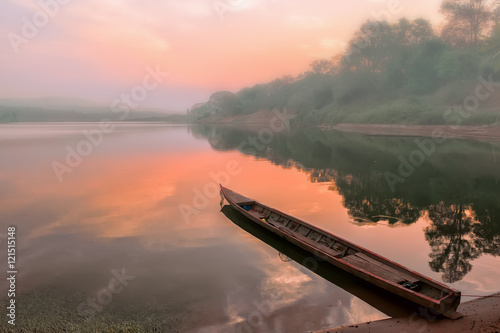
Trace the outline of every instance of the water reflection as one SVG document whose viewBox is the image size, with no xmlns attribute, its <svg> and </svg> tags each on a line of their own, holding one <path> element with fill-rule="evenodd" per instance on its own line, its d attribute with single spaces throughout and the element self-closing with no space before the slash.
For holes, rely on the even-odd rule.
<svg viewBox="0 0 500 333">
<path fill-rule="evenodd" d="M 498 207 L 500 188 L 500 172 L 490 144 L 463 140 L 449 140 L 436 148 L 436 152 L 427 158 L 421 166 L 417 167 L 412 175 L 396 186 L 395 191 L 391 191 L 384 174 L 388 171 L 396 173 L 400 162 L 398 156 L 407 157 L 416 147 L 414 139 L 402 138 L 374 138 L 331 131 L 326 132 L 310 128 L 302 130 L 294 130 L 277 136 L 265 148 L 255 152 L 255 156 L 267 159 L 286 168 L 296 167 L 309 175 L 311 182 L 331 182 L 330 189 L 340 194 L 353 222 L 360 226 L 383 222 L 392 225 L 410 225 L 423 218 L 431 223 L 425 230 L 425 237 L 432 249 L 429 264 L 433 271 L 443 273 L 442 280 L 451 283 L 461 280 L 472 268 L 472 261 L 483 254 L 498 255 L 500 246 L 500 218 Z M 193 128 L 194 135 L 206 137 L 214 149 L 225 150 L 238 149 L 238 143 L 255 134 L 253 132 L 224 127 L 202 127 Z M 499 147 L 493 147 L 493 152 Z"/>
<path fill-rule="evenodd" d="M 479 248 L 474 245 L 473 218 L 470 210 L 467 210 L 462 204 L 449 206 L 442 204 L 430 206 L 428 211 L 429 217 L 433 223 L 425 231 L 426 238 L 432 247 L 431 260 L 430 264 L 433 270 L 437 271 L 444 272 L 443 279 L 446 282 L 453 282 L 461 280 L 472 268 L 470 261 L 479 257 L 482 252 Z"/>
<path fill-rule="evenodd" d="M 395 157 L 413 146 L 409 143 L 393 139 L 372 139 L 359 136 L 320 132 L 313 129 L 285 132 L 256 152 L 257 158 L 242 154 L 236 147 L 253 132 L 212 128 L 200 129 L 176 126 L 137 124 L 121 124 L 60 183 L 51 168 L 51 162 L 64 160 L 67 145 L 74 146 L 85 137 L 81 130 L 94 128 L 94 124 L 0 125 L 0 235 L 9 224 L 18 226 L 19 302 L 19 318 L 35 318 L 29 324 L 38 326 L 37 318 L 48 325 L 39 329 L 46 332 L 63 318 L 69 329 L 85 331 L 91 326 L 75 312 L 79 303 L 96 294 L 109 282 L 112 270 L 124 267 L 136 278 L 92 322 L 96 331 L 105 331 L 97 323 L 132 321 L 130 325 L 140 325 L 147 318 L 162 325 L 163 331 L 200 332 L 226 332 L 246 321 L 256 308 L 254 302 L 267 301 L 276 290 L 282 296 L 265 324 L 255 331 L 304 331 L 383 318 L 390 310 L 381 307 L 377 298 L 356 297 L 357 290 L 332 279 L 333 284 L 294 262 L 281 262 L 276 251 L 229 221 L 219 212 L 219 196 L 207 197 L 205 204 L 186 222 L 179 210 L 180 204 L 193 205 L 194 194 L 215 181 L 210 174 L 223 171 L 234 160 L 241 166 L 241 173 L 230 178 L 230 187 L 345 238 L 436 279 L 440 279 L 440 273 L 433 273 L 427 264 L 430 247 L 424 229 L 439 223 L 431 221 L 429 211 L 440 202 L 443 207 L 463 207 L 459 218 L 471 224 L 470 232 L 461 237 L 482 254 L 475 262 L 464 259 L 475 266 L 456 287 L 470 293 L 487 292 L 497 287 L 498 261 L 489 260 L 499 253 L 498 199 L 497 170 L 492 164 L 491 147 L 452 144 L 440 152 L 393 194 L 384 184 L 383 172 L 394 167 Z M 444 245 L 449 233 L 456 235 L 456 228 L 442 228 L 430 234 Z M 455 259 L 444 246 L 437 256 L 446 255 L 442 269 L 452 271 Z M 446 213 L 443 225 L 453 222 L 453 214 Z M 433 209 L 435 218 L 447 210 Z M 0 255 L 6 256 L 6 247 L 0 247 Z M 0 289 L 5 291 L 6 283 L 3 279 Z"/>
<path fill-rule="evenodd" d="M 282 198 L 283 208 L 301 215 L 318 214 L 318 207 L 325 206 L 317 194 L 317 189 L 299 172 L 286 172 L 265 161 L 251 160 L 237 152 L 214 152 L 204 140 L 196 140 L 182 127 L 131 125 L 120 126 L 60 183 L 51 169 L 51 161 L 64 159 L 67 145 L 74 146 L 83 138 L 82 129 L 91 129 L 94 124 L 48 124 L 40 124 L 31 138 L 27 126 L 9 127 L 9 139 L 0 141 L 0 155 L 8 157 L 0 160 L 0 201 L 0 225 L 3 230 L 10 224 L 18 227 L 19 302 L 25 306 L 19 308 L 19 321 L 20 328 L 28 330 L 34 325 L 44 332 L 53 327 L 84 331 L 106 331 L 106 323 L 123 323 L 149 331 L 144 325 L 153 322 L 162 328 L 158 331 L 205 332 L 233 332 L 237 325 L 246 321 L 255 309 L 254 302 L 264 302 L 274 290 L 280 293 L 280 299 L 268 321 L 254 332 L 319 329 L 326 327 L 382 318 L 384 314 L 335 286 L 288 263 L 281 262 L 274 252 L 251 237 L 247 237 L 219 212 L 218 197 L 208 198 L 207 203 L 190 221 L 185 221 L 179 211 L 180 204 L 192 205 L 195 189 L 202 190 L 206 184 L 214 182 L 209 173 L 224 170 L 230 161 L 237 161 L 244 171 L 230 182 L 255 192 L 264 199 Z M 78 305 L 89 297 L 95 297 L 110 281 L 112 270 L 123 269 L 137 277 L 91 321 L 93 326 L 77 313 Z M 294 183 L 303 188 L 302 193 L 288 193 L 279 197 L 266 186 L 270 178 L 276 184 Z M 305 194 L 312 200 L 299 202 L 299 198 Z M 0 290 L 6 290 L 6 280 L 2 280 Z M 6 331 L 5 320 L 0 326 L 0 331 Z M 333 207 L 342 214 L 341 204 Z M 253 172 L 266 176 L 257 179 Z M 48 303 L 52 312 L 47 314 Z M 58 135 L 49 134 L 55 129 Z M 0 253 L 6 256 L 4 247 Z"/>
<path fill-rule="evenodd" d="M 281 260 L 288 261 L 282 258 L 289 258 L 309 270 L 364 301 L 390 317 L 407 317 L 417 310 L 414 304 L 392 294 L 350 274 L 314 256 L 310 253 L 298 247 L 292 245 L 282 238 L 254 224 L 230 206 L 227 205 L 222 208 L 221 212 L 230 220 L 241 228 L 260 240 L 277 250 Z"/>
</svg>

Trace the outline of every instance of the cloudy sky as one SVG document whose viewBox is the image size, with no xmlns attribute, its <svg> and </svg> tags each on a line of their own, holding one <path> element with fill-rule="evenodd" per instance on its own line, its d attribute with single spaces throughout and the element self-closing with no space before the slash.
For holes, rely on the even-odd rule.
<svg viewBox="0 0 500 333">
<path fill-rule="evenodd" d="M 440 21 L 439 6 L 442 0 L 196 0 L 5 0 L 0 3 L 0 80 L 0 98 L 29 98 L 50 96 L 82 98 L 108 104 L 123 93 L 130 93 L 135 86 L 141 85 L 149 67 L 170 73 L 155 90 L 150 91 L 141 104 L 175 110 L 184 110 L 193 104 L 207 99 L 211 93 L 220 90 L 234 91 L 287 74 L 295 75 L 306 70 L 313 60 L 330 57 L 341 51 L 358 26 L 368 19 L 386 19 L 394 21 L 404 16 L 409 18 L 426 17 L 436 24 Z"/>
</svg>

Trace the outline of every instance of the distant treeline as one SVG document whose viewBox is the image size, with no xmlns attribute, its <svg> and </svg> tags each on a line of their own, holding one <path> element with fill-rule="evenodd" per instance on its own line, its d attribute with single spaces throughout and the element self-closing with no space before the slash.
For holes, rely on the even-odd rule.
<svg viewBox="0 0 500 333">
<path fill-rule="evenodd" d="M 294 120 L 302 124 L 368 123 L 414 123 L 437 124 L 447 122 L 444 114 L 447 109 L 456 108 L 467 102 L 467 96 L 477 91 L 477 86 L 500 78 L 500 25 L 498 21 L 499 8 L 495 1 L 479 0 L 445 0 L 440 7 L 446 19 L 439 27 L 433 27 L 427 19 L 408 20 L 404 18 L 395 23 L 383 21 L 367 21 L 355 32 L 344 53 L 338 54 L 330 59 L 317 60 L 312 63 L 309 70 L 297 76 L 285 76 L 268 83 L 246 88 L 236 93 L 224 92 L 215 93 L 208 102 L 192 108 L 189 112 L 199 119 L 251 114 L 257 111 L 287 108 L 299 116 Z M 498 112 L 496 107 L 500 98 L 500 89 L 494 83 L 482 88 L 489 91 L 488 97 L 481 99 L 476 111 L 464 117 L 464 124 L 490 124 L 495 122 Z"/>
<path fill-rule="evenodd" d="M 192 121 L 186 115 L 180 114 L 174 114 L 168 111 L 161 112 L 159 111 L 137 110 L 128 112 L 124 118 L 122 113 L 112 112 L 109 108 L 101 107 L 69 108 L 61 110 L 48 108 L 28 106 L 8 106 L 0 105 L 0 123 L 35 122 L 97 122 L 105 120 L 118 121 L 139 121 L 158 122 L 181 123 L 186 123 Z"/>
</svg>

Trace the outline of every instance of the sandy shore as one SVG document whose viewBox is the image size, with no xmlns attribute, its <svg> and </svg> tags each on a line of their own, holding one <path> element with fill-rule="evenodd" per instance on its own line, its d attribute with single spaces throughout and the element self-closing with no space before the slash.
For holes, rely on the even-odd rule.
<svg viewBox="0 0 500 333">
<path fill-rule="evenodd" d="M 340 124 L 332 126 L 322 126 L 323 129 L 331 129 L 348 132 L 354 132 L 372 136 L 396 136 L 419 137 L 429 137 L 436 136 L 436 133 L 442 133 L 448 138 L 459 138 L 472 139 L 480 141 L 493 142 L 500 142 L 500 126 L 458 126 L 436 125 L 394 125 L 372 124 Z"/>
<path fill-rule="evenodd" d="M 500 333 L 500 293 L 491 296 L 464 303 L 459 306 L 458 311 L 465 316 L 455 321 L 447 318 L 437 319 L 430 315 L 416 313 L 406 318 L 393 318 L 377 321 L 335 328 L 314 332 L 315 333 L 339 333 L 343 332 L 347 333 L 356 332 L 385 333 L 420 333 L 424 332 L 437 333 L 473 332 Z"/>
</svg>

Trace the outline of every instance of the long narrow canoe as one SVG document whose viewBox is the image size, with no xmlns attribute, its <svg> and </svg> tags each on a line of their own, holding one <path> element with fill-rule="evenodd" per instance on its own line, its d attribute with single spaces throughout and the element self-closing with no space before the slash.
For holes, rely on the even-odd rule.
<svg viewBox="0 0 500 333">
<path fill-rule="evenodd" d="M 431 309 L 447 317 L 455 319 L 461 316 L 456 311 L 461 299 L 461 293 L 443 284 L 422 275 L 381 256 L 301 220 L 260 203 L 228 189 L 221 185 L 221 197 L 226 199 L 231 206 L 253 222 L 284 238 L 293 244 L 342 269 L 362 279 L 424 307 Z"/>
</svg>

